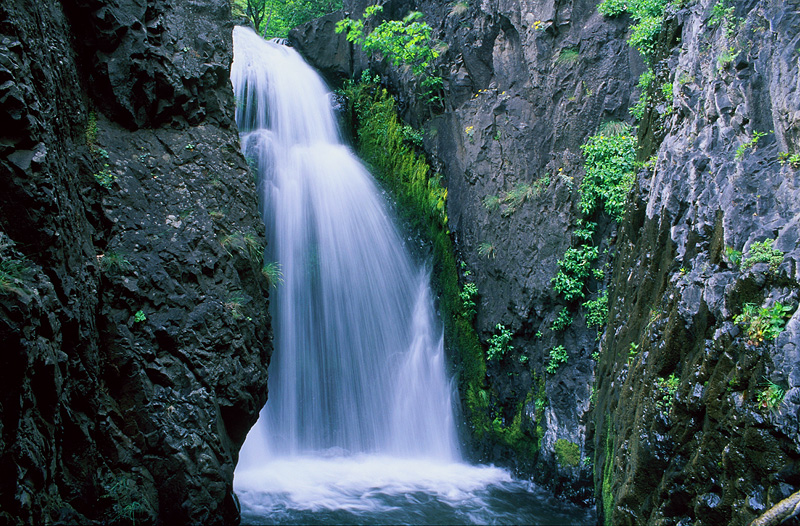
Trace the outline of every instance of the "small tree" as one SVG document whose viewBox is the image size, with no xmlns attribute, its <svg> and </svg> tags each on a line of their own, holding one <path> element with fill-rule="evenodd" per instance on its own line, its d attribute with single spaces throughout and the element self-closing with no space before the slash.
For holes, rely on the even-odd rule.
<svg viewBox="0 0 800 526">
<path fill-rule="evenodd" d="M 346 18 L 338 22 L 336 28 L 337 33 L 345 33 L 348 41 L 361 46 L 366 53 L 380 53 L 395 66 L 407 65 L 418 80 L 421 94 L 428 103 L 437 104 L 441 101 L 440 93 L 442 86 L 442 79 L 435 72 L 433 62 L 439 55 L 436 40 L 432 38 L 432 28 L 422 20 L 423 16 L 421 12 L 411 12 L 401 21 L 392 20 L 383 22 L 369 32 L 365 32 L 366 20 L 382 12 L 383 6 L 375 5 L 367 8 L 362 18 L 357 20 Z"/>
</svg>

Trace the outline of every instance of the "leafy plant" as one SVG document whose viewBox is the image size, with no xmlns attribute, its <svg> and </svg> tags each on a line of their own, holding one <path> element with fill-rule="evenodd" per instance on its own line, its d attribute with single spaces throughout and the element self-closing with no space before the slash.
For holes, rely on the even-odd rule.
<svg viewBox="0 0 800 526">
<path fill-rule="evenodd" d="M 230 312 L 233 319 L 238 320 L 244 317 L 242 310 L 244 305 L 249 301 L 246 297 L 240 294 L 236 293 L 232 294 L 224 304 L 225 308 Z"/>
<path fill-rule="evenodd" d="M 742 259 L 742 252 L 734 249 L 729 246 L 725 246 L 725 253 L 728 260 L 732 265 L 737 266 L 741 265 Z"/>
<path fill-rule="evenodd" d="M 597 223 L 593 222 L 585 221 L 580 218 L 577 222 L 577 227 L 574 233 L 575 236 L 584 241 L 591 241 L 594 234 Z"/>
<path fill-rule="evenodd" d="M 496 257 L 496 250 L 493 244 L 488 242 L 484 242 L 479 245 L 478 250 L 478 254 L 483 257 L 492 258 Z"/>
<path fill-rule="evenodd" d="M 128 522 L 135 525 L 137 516 L 144 512 L 144 506 L 138 501 L 134 500 L 135 483 L 132 479 L 121 476 L 108 490 L 107 494 L 103 497 L 112 501 L 112 509 L 115 515 L 111 519 L 111 523 L 115 524 L 124 522 Z"/>
<path fill-rule="evenodd" d="M 405 141 L 414 146 L 420 148 L 423 146 L 423 139 L 424 135 L 423 131 L 419 131 L 408 125 L 402 125 L 402 131 L 403 137 Z"/>
<path fill-rule="evenodd" d="M 744 155 L 748 150 L 755 149 L 760 138 L 766 136 L 765 132 L 754 131 L 752 137 L 748 140 L 743 143 L 737 148 L 735 156 L 735 160 L 741 160 L 744 156 Z"/>
<path fill-rule="evenodd" d="M 572 324 L 572 318 L 567 307 L 563 307 L 558 314 L 551 327 L 552 330 L 558 332 L 564 330 Z"/>
<path fill-rule="evenodd" d="M 496 210 L 501 206 L 502 200 L 498 196 L 490 195 L 486 195 L 483 200 L 483 205 L 487 210 L 492 211 Z"/>
<path fill-rule="evenodd" d="M 342 0 L 232 0 L 231 7 L 235 17 L 246 17 L 250 19 L 256 31 L 266 39 L 275 38 L 287 38 L 290 30 L 314 19 L 319 18 L 329 13 L 342 9 Z"/>
<path fill-rule="evenodd" d="M 490 195 L 484 197 L 483 204 L 487 210 L 493 211 L 503 207 L 502 217 L 507 217 L 514 213 L 526 200 L 537 197 L 543 193 L 551 181 L 549 176 L 544 176 L 539 178 L 531 184 L 523 183 L 519 183 L 513 186 L 511 190 L 507 192 L 501 197 Z"/>
<path fill-rule="evenodd" d="M 709 21 L 710 25 L 718 25 L 723 23 L 732 18 L 735 10 L 735 6 L 729 6 L 729 0 L 719 0 L 712 8 L 712 12 Z"/>
<path fill-rule="evenodd" d="M 579 51 L 573 48 L 567 48 L 561 50 L 555 60 L 555 64 L 560 65 L 569 65 L 574 64 L 580 59 L 580 55 Z"/>
<path fill-rule="evenodd" d="M 345 33 L 348 41 L 361 46 L 366 53 L 380 53 L 395 66 L 406 65 L 410 67 L 414 75 L 420 78 L 426 100 L 430 103 L 436 103 L 440 100 L 437 94 L 442 85 L 441 77 L 434 74 L 433 62 L 439 55 L 440 44 L 432 38 L 432 28 L 422 20 L 423 14 L 412 10 L 402 21 L 391 20 L 384 21 L 367 33 L 365 22 L 383 11 L 383 6 L 374 5 L 366 8 L 362 19 L 356 20 L 345 18 L 336 23 L 335 33 Z"/>
<path fill-rule="evenodd" d="M 766 385 L 757 394 L 757 400 L 761 409 L 775 411 L 779 408 L 783 401 L 785 396 L 785 389 L 771 381 L 768 379 Z"/>
<path fill-rule="evenodd" d="M 717 64 L 720 69 L 723 69 L 727 67 L 738 57 L 739 53 L 734 47 L 729 47 L 723 51 L 720 55 L 717 60 Z"/>
<path fill-rule="evenodd" d="M 477 285 L 472 282 L 465 282 L 462 290 L 459 295 L 462 303 L 462 316 L 470 321 L 473 319 L 476 313 L 476 300 L 478 293 Z"/>
<path fill-rule="evenodd" d="M 587 215 L 602 207 L 618 222 L 623 219 L 627 195 L 633 185 L 635 176 L 634 169 L 636 137 L 630 135 L 608 136 L 596 135 L 589 138 L 581 148 L 584 154 L 586 174 L 580 186 L 581 193 L 580 208 Z"/>
<path fill-rule="evenodd" d="M 769 268 L 772 272 L 776 271 L 782 262 L 784 257 L 784 253 L 778 249 L 772 247 L 774 239 L 768 239 L 762 242 L 753 242 L 750 246 L 747 252 L 747 256 L 742 260 L 741 267 L 744 270 L 751 268 L 754 264 L 764 262 L 769 264 Z"/>
<path fill-rule="evenodd" d="M 498 323 L 495 328 L 498 332 L 498 333 L 489 338 L 489 347 L 487 351 L 487 358 L 490 360 L 502 358 L 506 353 L 513 350 L 511 343 L 513 337 L 511 331 L 503 325 Z"/>
<path fill-rule="evenodd" d="M 132 264 L 122 255 L 113 251 L 109 251 L 104 254 L 97 255 L 97 260 L 101 270 L 113 273 L 118 272 L 124 272 L 132 269 Z"/>
<path fill-rule="evenodd" d="M 678 377 L 673 373 L 667 378 L 660 377 L 656 381 L 656 394 L 660 397 L 656 404 L 660 410 L 667 413 L 671 410 L 673 403 L 680 381 Z"/>
<path fill-rule="evenodd" d="M 276 287 L 284 282 L 282 269 L 280 264 L 276 262 L 269 261 L 264 264 L 261 270 L 262 275 L 266 278 L 268 282 L 271 286 Z"/>
<path fill-rule="evenodd" d="M 795 169 L 800 169 L 800 153 L 790 154 L 787 152 L 782 152 L 778 154 L 778 160 L 781 165 L 788 164 Z"/>
<path fill-rule="evenodd" d="M 582 298 L 585 296 L 584 289 L 585 284 L 591 273 L 591 265 L 598 257 L 599 252 L 598 247 L 592 247 L 584 245 L 579 248 L 571 248 L 567 250 L 563 259 L 558 261 L 559 271 L 556 276 L 552 281 L 554 290 L 561 295 L 567 301 L 571 301 L 576 298 Z"/>
<path fill-rule="evenodd" d="M 587 327 L 602 327 L 606 322 L 608 315 L 608 291 L 604 290 L 597 298 L 596 300 L 590 300 L 582 304 L 587 310 L 586 321 Z"/>
<path fill-rule="evenodd" d="M 631 342 L 629 347 L 628 364 L 632 363 L 633 359 L 637 356 L 639 351 L 638 348 L 639 346 L 635 342 Z"/>
<path fill-rule="evenodd" d="M 550 374 L 554 374 L 559 368 L 563 364 L 568 363 L 568 353 L 563 345 L 559 345 L 550 350 L 549 356 L 549 360 L 546 367 L 546 371 Z"/>
<path fill-rule="evenodd" d="M 734 317 L 734 323 L 741 326 L 746 330 L 749 344 L 757 346 L 761 344 L 764 340 L 774 340 L 784 329 L 786 321 L 794 310 L 793 307 L 776 302 L 771 308 L 761 307 L 754 304 L 750 303 L 744 305 L 742 313 Z"/>
<path fill-rule="evenodd" d="M 28 263 L 23 259 L 6 258 L 0 261 L 0 294 L 17 293 L 25 290 L 23 280 L 31 273 L 31 269 Z"/>
<path fill-rule="evenodd" d="M 732 38 L 735 34 L 737 28 L 739 24 L 739 20 L 735 15 L 734 17 L 735 6 L 729 6 L 729 0 L 722 0 L 713 5 L 709 23 L 711 26 L 715 26 L 719 25 L 725 28 L 725 33 L 727 38 Z"/>
<path fill-rule="evenodd" d="M 610 17 L 619 15 L 626 12 L 630 14 L 635 23 L 632 27 L 631 35 L 628 40 L 629 44 L 639 50 L 646 62 L 651 63 L 654 57 L 657 37 L 662 28 L 662 19 L 667 6 L 671 4 L 671 0 L 603 0 L 598 6 L 598 10 L 602 15 Z"/>
<path fill-rule="evenodd" d="M 643 117 L 649 98 L 648 92 L 652 83 L 655 79 L 655 75 L 652 69 L 649 69 L 640 75 L 637 86 L 638 86 L 640 93 L 639 99 L 635 105 L 630 108 L 630 113 L 639 120 Z"/>
<path fill-rule="evenodd" d="M 222 237 L 220 244 L 225 248 L 229 255 L 233 255 L 234 250 L 244 253 L 244 254 L 252 264 L 258 266 L 255 268 L 261 268 L 263 263 L 265 247 L 259 239 L 253 234 L 239 231 Z"/>
<path fill-rule="evenodd" d="M 145 322 L 147 318 L 145 312 L 144 314 L 143 310 L 138 310 L 134 315 L 134 323 L 140 323 Z"/>
</svg>

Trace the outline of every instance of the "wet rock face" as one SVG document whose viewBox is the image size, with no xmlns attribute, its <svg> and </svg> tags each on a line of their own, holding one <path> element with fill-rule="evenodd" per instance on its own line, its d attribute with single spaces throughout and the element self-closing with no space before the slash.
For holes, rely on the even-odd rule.
<svg viewBox="0 0 800 526">
<path fill-rule="evenodd" d="M 620 235 L 620 255 L 614 275 L 610 328 L 603 343 L 597 383 L 598 409 L 595 414 L 598 453 L 597 487 L 606 506 L 606 520 L 614 524 L 656 523 L 747 524 L 800 485 L 797 462 L 800 440 L 797 432 L 799 363 L 797 353 L 800 290 L 797 204 L 800 200 L 797 168 L 779 162 L 779 152 L 798 152 L 800 96 L 787 79 L 798 79 L 798 13 L 783 2 L 731 2 L 735 15 L 717 26 L 708 21 L 714 2 L 700 1 L 677 12 L 671 24 L 681 32 L 680 42 L 657 67 L 658 81 L 673 85 L 674 99 L 653 109 L 641 132 L 656 160 L 653 170 L 641 172 L 634 206 Z M 762 316 L 786 327 L 774 340 L 759 334 L 757 317 L 738 321 L 748 306 L 773 308 L 776 302 L 788 307 L 788 312 Z M 763 240 L 772 240 L 774 263 L 750 261 Z M 626 357 L 632 342 L 640 347 L 634 360 Z M 751 147 L 740 148 L 759 133 L 764 133 Z"/>
<path fill-rule="evenodd" d="M 75 31 L 80 66 L 88 81 L 87 86 L 98 108 L 111 119 L 129 128 L 167 124 L 180 125 L 216 124 L 229 127 L 232 119 L 227 96 L 222 96 L 229 86 L 230 38 L 232 25 L 228 3 L 224 0 L 209 0 L 186 2 L 163 0 L 69 0 L 63 5 Z"/>
<path fill-rule="evenodd" d="M 0 7 L 0 120 L 0 334 L 3 347 L 0 371 L 0 514 L 5 522 L 22 523 L 118 521 L 125 518 L 164 523 L 229 523 L 238 516 L 232 494 L 232 475 L 240 446 L 266 399 L 266 368 L 271 350 L 266 281 L 261 272 L 264 239 L 253 181 L 242 156 L 233 122 L 233 96 L 228 79 L 231 45 L 226 7 L 218 2 L 167 3 L 5 2 Z M 162 36 L 156 51 L 152 33 Z"/>
</svg>

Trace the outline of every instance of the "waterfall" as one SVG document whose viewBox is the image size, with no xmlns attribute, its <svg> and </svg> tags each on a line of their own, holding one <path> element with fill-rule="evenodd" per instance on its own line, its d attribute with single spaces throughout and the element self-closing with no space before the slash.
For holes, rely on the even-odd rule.
<svg viewBox="0 0 800 526">
<path fill-rule="evenodd" d="M 318 75 L 290 48 L 262 40 L 251 29 L 234 28 L 234 57 L 231 76 L 237 103 L 236 119 L 245 156 L 256 171 L 268 241 L 266 261 L 280 263 L 284 281 L 274 289 L 272 304 L 275 349 L 269 371 L 269 401 L 245 441 L 235 473 L 234 487 L 241 501 L 243 523 L 345 524 L 402 523 L 534 523 L 555 518 L 574 523 L 580 515 L 565 513 L 561 503 L 544 503 L 549 497 L 529 483 L 513 480 L 506 471 L 490 466 L 475 466 L 462 462 L 456 437 L 452 386 L 446 374 L 442 331 L 434 315 L 428 272 L 411 260 L 369 173 L 340 139 L 332 107 L 332 97 Z"/>
<path fill-rule="evenodd" d="M 275 350 L 270 368 L 269 401 L 258 423 L 262 451 L 244 450 L 243 463 L 281 456 L 337 451 L 343 454 L 375 453 L 454 460 L 459 459 L 452 405 L 452 388 L 446 375 L 442 335 L 433 312 L 428 273 L 416 266 L 411 260 L 368 171 L 340 140 L 332 107 L 332 96 L 320 78 L 293 49 L 261 39 L 247 28 L 234 29 L 234 59 L 231 75 L 237 102 L 237 119 L 245 155 L 257 168 L 268 240 L 267 260 L 279 262 L 284 282 L 273 291 Z"/>
</svg>

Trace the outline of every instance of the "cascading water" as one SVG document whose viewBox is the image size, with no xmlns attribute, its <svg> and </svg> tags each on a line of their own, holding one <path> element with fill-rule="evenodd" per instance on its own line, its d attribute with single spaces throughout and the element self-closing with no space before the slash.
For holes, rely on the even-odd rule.
<svg viewBox="0 0 800 526">
<path fill-rule="evenodd" d="M 234 29 L 234 59 L 231 76 L 237 101 L 237 118 L 245 155 L 256 163 L 268 240 L 268 260 L 279 262 L 284 278 L 272 297 L 275 350 L 270 368 L 269 401 L 242 449 L 234 486 L 242 502 L 244 522 L 309 522 L 312 513 L 316 522 L 341 523 L 406 522 L 489 522 L 480 514 L 491 491 L 530 494 L 500 468 L 463 464 L 456 439 L 451 386 L 446 374 L 441 330 L 436 323 L 426 273 L 412 263 L 368 172 L 339 139 L 329 93 L 318 75 L 292 49 L 265 41 L 247 28 Z M 503 510 L 493 510 L 491 517 L 503 516 Z"/>
</svg>

